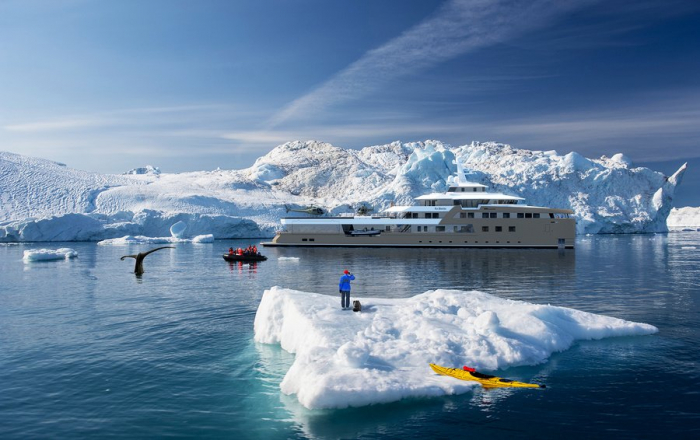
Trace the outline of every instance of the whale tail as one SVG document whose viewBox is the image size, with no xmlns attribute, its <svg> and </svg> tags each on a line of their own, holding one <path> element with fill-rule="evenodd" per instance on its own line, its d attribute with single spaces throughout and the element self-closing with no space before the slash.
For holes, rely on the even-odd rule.
<svg viewBox="0 0 700 440">
<path fill-rule="evenodd" d="M 143 265 L 143 261 L 147 255 L 156 251 L 167 248 L 176 248 L 172 246 L 162 246 L 164 247 L 159 247 L 148 251 L 143 253 L 139 253 L 135 255 L 126 255 L 119 258 L 124 261 L 124 258 L 135 258 L 136 260 L 134 272 L 138 275 L 140 275 L 144 273 Z"/>
</svg>

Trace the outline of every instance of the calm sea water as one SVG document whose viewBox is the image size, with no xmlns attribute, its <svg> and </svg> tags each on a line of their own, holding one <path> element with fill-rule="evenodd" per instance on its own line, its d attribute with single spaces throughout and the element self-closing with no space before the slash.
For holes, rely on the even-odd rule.
<svg viewBox="0 0 700 440">
<path fill-rule="evenodd" d="M 0 247 L 0 438 L 146 438 L 171 437 L 280 439 L 293 438 L 639 438 L 700 438 L 700 233 L 677 233 L 664 235 L 580 237 L 574 251 L 569 250 L 263 249 L 270 259 L 255 266 L 228 264 L 220 256 L 230 246 L 248 245 L 250 241 L 221 241 L 213 244 L 183 245 L 154 253 L 145 260 L 145 275 L 133 275 L 133 260 L 120 261 L 120 256 L 156 246 L 106 247 L 88 243 L 32 244 Z M 478 289 L 507 298 L 557 305 L 653 324 L 661 330 L 657 335 L 581 342 L 539 366 L 511 368 L 502 374 L 514 379 L 547 383 L 547 390 L 477 390 L 463 395 L 418 399 L 354 409 L 310 411 L 279 391 L 279 384 L 294 357 L 277 347 L 253 343 L 253 319 L 264 290 L 275 285 L 337 296 L 337 278 L 346 267 L 359 277 L 352 290 L 359 296 L 407 297 L 435 288 Z M 24 249 L 66 247 L 79 251 L 75 260 L 26 264 L 21 260 Z M 279 257 L 299 257 L 297 262 Z"/>
</svg>

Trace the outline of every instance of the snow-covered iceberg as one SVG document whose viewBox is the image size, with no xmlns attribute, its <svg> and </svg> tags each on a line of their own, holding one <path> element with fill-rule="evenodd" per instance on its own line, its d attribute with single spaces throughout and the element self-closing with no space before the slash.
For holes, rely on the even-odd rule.
<svg viewBox="0 0 700 440">
<path fill-rule="evenodd" d="M 574 209 L 579 233 L 664 232 L 676 186 L 681 182 L 685 166 L 670 176 L 635 166 L 620 153 L 610 158 L 589 159 L 575 153 L 560 155 L 553 151 L 529 151 L 495 143 L 476 143 L 455 147 L 435 141 L 390 144 L 367 147 L 361 150 L 344 149 L 316 141 L 295 141 L 278 146 L 247 169 L 203 171 L 174 174 L 161 172 L 154 167 L 134 170 L 135 174 L 105 175 L 76 170 L 55 162 L 0 151 L 0 241 L 92 241 L 138 235 L 156 237 L 168 236 L 173 225 L 181 221 L 187 226 L 181 239 L 212 233 L 216 239 L 235 238 L 272 237 L 286 211 L 285 206 L 319 205 L 334 214 L 351 213 L 354 207 L 364 202 L 380 210 L 391 205 L 412 203 L 415 197 L 432 192 L 445 190 L 447 178 L 455 172 L 454 158 L 458 157 L 470 174 L 468 179 L 490 186 L 496 191 L 525 197 L 530 205 Z"/>
<path fill-rule="evenodd" d="M 685 208 L 672 209 L 668 218 L 667 223 L 669 230 L 676 231 L 700 231 L 700 207 L 683 207 Z"/>
<path fill-rule="evenodd" d="M 336 297 L 274 287 L 264 293 L 254 321 L 255 341 L 268 344 L 280 344 L 283 349 L 295 354 L 295 361 L 280 384 L 282 392 L 295 395 L 301 404 L 308 408 L 338 408 L 396 401 L 408 397 L 421 397 L 463 393 L 477 384 L 435 375 L 428 366 L 429 362 L 447 366 L 469 365 L 482 370 L 495 370 L 509 367 L 542 363 L 553 353 L 565 350 L 575 341 L 620 336 L 653 334 L 659 330 L 653 326 L 584 312 L 573 309 L 508 300 L 477 291 L 434 290 L 406 299 L 360 298 L 364 310 L 359 313 L 341 309 Z"/>
</svg>

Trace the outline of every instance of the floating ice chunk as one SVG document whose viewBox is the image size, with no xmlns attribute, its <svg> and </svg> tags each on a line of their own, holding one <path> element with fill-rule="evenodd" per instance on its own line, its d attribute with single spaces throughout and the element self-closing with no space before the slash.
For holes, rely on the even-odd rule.
<svg viewBox="0 0 700 440">
<path fill-rule="evenodd" d="M 183 238 L 183 235 L 187 227 L 186 223 L 182 221 L 178 221 L 170 227 L 170 232 L 173 238 Z"/>
<path fill-rule="evenodd" d="M 211 234 L 205 234 L 203 235 L 199 235 L 191 239 L 178 238 L 174 237 L 157 237 L 135 236 L 128 235 L 120 238 L 108 239 L 100 241 L 96 244 L 101 245 L 121 245 L 144 244 L 157 244 L 180 243 L 214 243 L 214 236 Z"/>
<path fill-rule="evenodd" d="M 174 243 L 179 242 L 182 240 L 171 237 L 157 237 L 135 236 L 128 235 L 120 238 L 109 239 L 103 240 L 98 242 L 98 245 L 119 245 L 142 244 L 155 244 Z"/>
<path fill-rule="evenodd" d="M 214 241 L 214 236 L 211 234 L 203 234 L 205 235 L 200 235 L 196 236 L 191 239 L 192 243 L 213 243 Z"/>
<path fill-rule="evenodd" d="M 697 248 L 694 246 L 682 246 L 681 249 L 686 250 L 694 250 Z"/>
<path fill-rule="evenodd" d="M 26 262 L 45 261 L 60 260 L 74 258 L 78 256 L 78 253 L 74 250 L 70 248 L 61 248 L 56 250 L 47 249 L 27 250 L 24 251 L 23 260 Z"/>
<path fill-rule="evenodd" d="M 396 401 L 408 397 L 434 396 L 467 392 L 477 384 L 435 375 L 428 366 L 429 362 L 452 367 L 468 365 L 487 371 L 522 365 L 532 365 L 545 362 L 552 353 L 566 350 L 574 341 L 619 336 L 652 334 L 658 331 L 654 326 L 580 311 L 574 309 L 507 300 L 478 291 L 435 290 L 405 299 L 361 298 L 363 309 L 372 311 L 356 313 L 341 310 L 336 297 L 274 287 L 264 293 L 255 318 L 254 328 L 256 342 L 280 344 L 283 349 L 295 354 L 295 361 L 280 384 L 283 394 L 294 394 L 302 405 L 308 408 L 338 408 Z"/>
<path fill-rule="evenodd" d="M 279 256 L 278 261 L 284 261 L 297 262 L 301 259 L 298 257 L 280 257 Z"/>
</svg>

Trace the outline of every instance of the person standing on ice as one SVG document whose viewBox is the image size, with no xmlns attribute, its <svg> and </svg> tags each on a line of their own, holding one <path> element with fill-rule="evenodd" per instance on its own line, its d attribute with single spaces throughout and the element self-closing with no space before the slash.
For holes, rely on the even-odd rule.
<svg viewBox="0 0 700 440">
<path fill-rule="evenodd" d="M 343 274 L 340 278 L 339 285 L 339 291 L 341 295 L 341 305 L 342 309 L 349 309 L 350 299 L 350 295 L 351 287 L 350 282 L 355 279 L 354 275 L 352 274 L 346 269 Z"/>
</svg>

